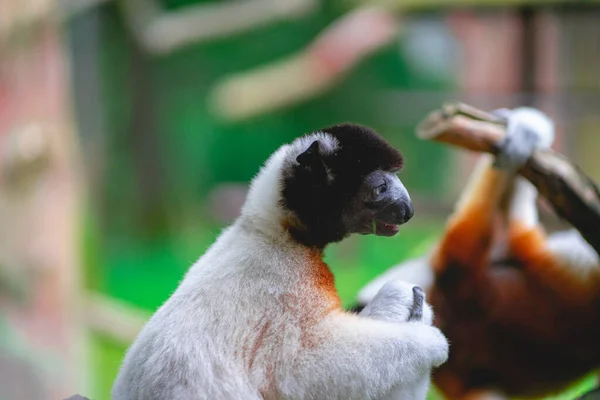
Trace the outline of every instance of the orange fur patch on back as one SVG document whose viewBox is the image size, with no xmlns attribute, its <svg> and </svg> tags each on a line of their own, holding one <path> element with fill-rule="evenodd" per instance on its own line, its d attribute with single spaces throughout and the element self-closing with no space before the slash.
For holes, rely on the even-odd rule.
<svg viewBox="0 0 600 400">
<path fill-rule="evenodd" d="M 328 314 L 341 310 L 341 301 L 335 287 L 334 276 L 328 266 L 323 260 L 323 252 L 312 248 L 308 253 L 305 280 L 305 286 L 299 290 L 298 297 L 293 296 L 290 300 L 295 306 L 288 310 L 297 315 L 299 319 L 298 321 L 301 332 L 300 341 L 300 346 L 304 348 L 313 348 L 319 345 L 328 339 L 323 336 L 323 332 L 314 329 L 322 320 Z"/>
<path fill-rule="evenodd" d="M 320 294 L 322 294 L 325 300 L 329 303 L 326 308 L 329 311 L 341 308 L 341 301 L 335 286 L 335 278 L 329 267 L 323 260 L 323 251 L 312 249 L 309 254 L 308 276 L 309 282 L 306 284 L 309 285 Z"/>
<path fill-rule="evenodd" d="M 310 291 L 318 293 L 320 299 L 325 302 L 326 313 L 337 309 L 341 309 L 341 300 L 335 286 L 335 278 L 328 265 L 324 262 L 322 250 L 312 248 L 308 250 L 306 276 L 306 288 Z M 286 232 L 301 231 L 306 228 L 299 219 L 293 214 L 289 214 L 281 219 L 280 223 Z M 317 304 L 315 309 L 321 309 Z"/>
</svg>

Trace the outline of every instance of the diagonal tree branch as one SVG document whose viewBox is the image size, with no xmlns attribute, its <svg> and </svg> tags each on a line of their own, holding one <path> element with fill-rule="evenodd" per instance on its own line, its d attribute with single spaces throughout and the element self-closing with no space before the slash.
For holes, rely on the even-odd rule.
<svg viewBox="0 0 600 400">
<path fill-rule="evenodd" d="M 315 10 L 318 4 L 315 0 L 251 0 L 196 4 L 172 11 L 164 11 L 157 0 L 119 0 L 118 3 L 121 7 L 128 25 L 136 39 L 143 49 L 154 54 L 167 54 L 188 45 L 219 39 L 241 33 L 282 20 L 291 19 L 306 15 Z"/>
<path fill-rule="evenodd" d="M 214 113 L 224 120 L 237 122 L 298 104 L 320 95 L 338 83 L 356 65 L 395 39 L 402 26 L 398 16 L 384 9 L 372 7 L 363 7 L 345 14 L 325 28 L 304 48 L 293 54 L 260 67 L 226 77 L 216 84 L 209 95 L 209 104 Z"/>
</svg>

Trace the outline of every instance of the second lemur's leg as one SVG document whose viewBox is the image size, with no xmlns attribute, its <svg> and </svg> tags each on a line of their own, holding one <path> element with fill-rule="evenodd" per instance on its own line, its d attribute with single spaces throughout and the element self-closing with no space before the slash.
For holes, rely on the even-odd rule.
<svg viewBox="0 0 600 400">
<path fill-rule="evenodd" d="M 513 221 L 510 227 L 509 236 L 509 246 L 511 256 L 523 265 L 526 273 L 530 274 L 534 280 L 562 296 L 564 300 L 569 302 L 573 301 L 580 304 L 589 304 L 594 299 L 600 298 L 600 261 L 595 251 L 581 236 L 577 231 L 573 230 L 556 233 L 547 238 L 543 230 L 537 227 L 529 227 L 518 221 Z"/>
<path fill-rule="evenodd" d="M 450 265 L 479 268 L 487 263 L 490 250 L 493 239 L 494 223 L 502 196 L 510 180 L 510 173 L 494 168 L 494 158 L 490 155 L 482 155 L 477 166 L 456 206 L 453 214 L 448 221 L 445 235 L 432 257 L 431 263 L 437 276 L 443 273 L 446 268 Z"/>
<path fill-rule="evenodd" d="M 554 139 L 554 129 L 551 121 L 544 114 L 534 109 L 522 108 L 511 111 L 501 109 L 498 113 L 508 119 L 509 140 L 499 155 L 501 168 L 515 169 L 525 162 L 535 149 L 541 149 L 550 148 Z M 513 183 L 512 192 L 512 197 L 508 206 L 509 225 L 518 224 L 525 229 L 540 230 L 536 200 L 538 195 L 537 189 L 526 179 L 516 175 Z M 511 156 L 518 159 L 517 165 L 511 165 L 511 161 L 503 162 Z"/>
<path fill-rule="evenodd" d="M 508 213 L 509 222 L 508 243 L 508 251 L 511 257 L 517 260 L 526 268 L 526 272 L 534 276 L 535 280 L 556 291 L 564 294 L 572 299 L 586 301 L 598 293 L 600 288 L 600 264 L 598 256 L 591 246 L 586 242 L 576 230 L 572 230 L 556 233 L 547 237 L 543 229 L 538 223 L 538 214 L 536 202 L 538 193 L 535 187 L 526 179 L 517 176 L 514 185 L 514 189 Z M 538 147 L 550 147 L 552 135 L 546 134 Z M 540 129 L 543 135 L 543 125 Z"/>
<path fill-rule="evenodd" d="M 520 178 L 510 207 L 508 243 L 510 256 L 524 266 L 525 272 L 532 275 L 536 281 L 564 296 L 566 300 L 573 300 L 585 303 L 598 296 L 600 289 L 600 261 L 597 253 L 583 238 L 577 231 L 573 229 L 552 234 L 548 238 L 544 231 L 538 224 L 536 204 L 537 191 L 530 182 Z"/>
</svg>

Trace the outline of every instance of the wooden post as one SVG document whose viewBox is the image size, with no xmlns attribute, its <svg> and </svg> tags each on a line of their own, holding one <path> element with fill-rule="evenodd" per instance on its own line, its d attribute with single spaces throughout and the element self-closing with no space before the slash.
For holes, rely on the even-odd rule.
<svg viewBox="0 0 600 400">
<path fill-rule="evenodd" d="M 61 30 L 56 0 L 22 0 L 17 2 L 3 2 L 0 20 L 0 281 L 0 319 L 3 334 L 10 330 L 13 340 L 9 343 L 0 343 L 0 385 L 4 397 L 15 399 L 60 399 L 69 397 L 82 389 L 84 371 L 83 328 L 77 317 L 81 305 L 78 249 L 79 241 L 80 183 L 77 142 L 72 116 L 67 58 L 61 40 Z"/>
</svg>

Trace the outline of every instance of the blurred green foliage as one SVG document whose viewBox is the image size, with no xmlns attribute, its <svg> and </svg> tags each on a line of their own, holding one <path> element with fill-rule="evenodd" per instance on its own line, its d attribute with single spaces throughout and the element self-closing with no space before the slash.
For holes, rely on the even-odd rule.
<svg viewBox="0 0 600 400">
<path fill-rule="evenodd" d="M 143 217 L 146 221 L 156 217 L 174 204 L 185 209 L 198 210 L 204 196 L 219 182 L 248 182 L 257 171 L 259 166 L 277 147 L 301 134 L 328 125 L 345 121 L 352 121 L 373 126 L 407 154 L 410 166 L 403 175 L 404 182 L 414 190 L 437 194 L 444 178 L 441 172 L 447 163 L 446 151 L 440 146 L 432 146 L 414 138 L 414 126 L 423 115 L 418 115 L 403 127 L 381 118 L 376 97 L 383 90 L 438 89 L 448 87 L 449 82 L 434 82 L 410 70 L 398 49 L 392 45 L 361 65 L 340 85 L 321 97 L 296 107 L 279 111 L 237 124 L 229 124 L 215 118 L 207 109 L 206 94 L 220 78 L 270 62 L 299 50 L 317 35 L 337 15 L 328 9 L 300 20 L 277 24 L 242 35 L 199 46 L 192 46 L 167 57 L 151 58 L 140 55 L 127 36 L 118 12 L 109 6 L 104 8 L 102 22 L 102 83 L 110 160 L 107 173 L 105 206 L 111 213 L 106 232 L 122 232 L 128 235 L 143 236 L 147 231 L 137 229 L 147 225 L 131 223 L 146 203 L 154 203 L 157 199 L 139 198 L 148 192 L 139 187 L 147 172 L 139 158 L 151 158 L 160 190 L 151 192 L 160 197 L 155 212 Z M 137 119 L 144 119 L 146 131 L 135 133 Z M 134 93 L 140 86 L 144 91 L 144 97 Z M 428 162 L 415 163 L 417 157 Z M 141 81 L 137 86 L 131 82 Z"/>
<path fill-rule="evenodd" d="M 206 95 L 216 82 L 229 74 L 260 66 L 301 49 L 338 15 L 331 7 L 324 6 L 317 14 L 259 29 L 246 34 L 184 49 L 166 57 L 149 57 L 140 51 L 128 34 L 118 9 L 110 4 L 99 9 L 100 55 L 101 110 L 104 124 L 106 169 L 94 192 L 101 194 L 90 200 L 85 241 L 87 286 L 153 310 L 167 297 L 188 267 L 212 241 L 222 226 L 212 218 L 206 204 L 206 196 L 219 184 L 225 182 L 249 182 L 264 161 L 276 148 L 303 133 L 331 124 L 350 121 L 371 125 L 380 131 L 406 154 L 409 164 L 401 178 L 411 190 L 430 195 L 439 195 L 445 179 L 443 171 L 448 162 L 447 151 L 440 146 L 431 146 L 413 137 L 414 126 L 422 116 L 416 115 L 402 127 L 383 117 L 376 100 L 382 90 L 443 89 L 452 83 L 432 80 L 411 69 L 395 46 L 390 46 L 362 64 L 340 85 L 321 97 L 295 107 L 275 112 L 240 123 L 230 124 L 217 119 L 207 110 Z M 357 248 L 365 249 L 345 258 L 345 264 L 357 266 L 357 270 L 373 263 L 377 256 L 368 251 L 372 238 L 356 238 Z M 349 294 L 363 283 L 369 272 L 357 273 L 358 282 L 346 288 L 346 272 L 342 272 L 340 290 Z M 188 3 L 170 0 L 165 6 L 176 8 Z M 402 258 L 401 248 L 391 259 Z M 386 259 L 381 268 L 391 265 Z M 416 163 L 416 158 L 428 161 Z"/>
</svg>

